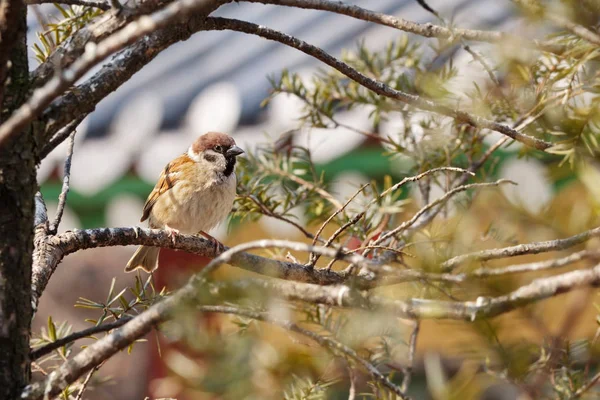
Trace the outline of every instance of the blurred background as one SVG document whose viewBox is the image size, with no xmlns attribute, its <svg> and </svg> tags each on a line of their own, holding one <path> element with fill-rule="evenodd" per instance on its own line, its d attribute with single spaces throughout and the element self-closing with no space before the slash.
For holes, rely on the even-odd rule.
<svg viewBox="0 0 600 400">
<path fill-rule="evenodd" d="M 235 32 L 201 32 L 166 50 L 118 90 L 106 98 L 77 130 L 68 204 L 60 230 L 138 225 L 144 202 L 165 164 L 184 151 L 199 134 L 212 130 L 230 133 L 241 147 L 248 151 L 298 126 L 301 105 L 297 99 L 280 95 L 264 107 L 260 107 L 271 88 L 268 77 L 277 78 L 284 68 L 308 77 L 323 66 L 307 55 L 273 42 Z M 134 276 L 122 274 L 123 269 L 134 247 L 89 250 L 67 257 L 58 269 L 42 299 L 34 330 L 38 333 L 50 313 L 56 322 L 71 321 L 74 331 L 91 326 L 85 319 L 98 317 L 93 311 L 73 307 L 79 298 L 103 299 L 114 276 L 116 290 L 132 285 Z M 359 41 L 375 52 L 405 33 L 330 13 L 244 3 L 231 3 L 219 9 L 218 16 L 240 18 L 289 33 L 338 56 L 344 49 L 355 49 Z M 389 175 L 395 178 L 406 175 L 406 166 L 381 156 L 380 145 L 349 129 L 302 130 L 293 140 L 311 149 L 314 162 L 324 170 L 331 191 L 344 199 L 361 183 Z M 156 352 L 156 336 L 152 334 L 146 343 L 137 344 L 131 356 L 125 352 L 108 361 L 100 375 L 111 382 L 86 393 L 89 398 L 137 399 L 174 396 L 178 389 Z M 521 185 L 502 194 L 525 213 L 534 214 L 560 203 L 570 208 L 576 198 L 586 191 L 579 186 L 568 186 L 569 176 L 551 177 L 540 160 L 516 158 L 520 146 L 515 145 L 500 151 L 499 176 L 514 180 Z M 524 36 L 539 35 L 537 28 L 518 18 L 511 2 L 491 0 L 430 0 L 428 4 L 459 27 L 512 31 Z M 484 347 L 486 342 L 477 329 L 458 322 L 427 322 L 423 324 L 417 351 L 416 381 L 422 386 L 423 360 L 438 353 L 451 370 L 458 360 L 466 357 L 465 346 L 475 353 L 477 343 Z M 212 233 L 228 246 L 252 239 L 273 237 L 302 240 L 297 231 L 276 219 L 264 217 L 257 222 L 243 224 L 229 230 L 225 223 Z M 66 144 L 62 144 L 44 160 L 39 169 L 38 178 L 52 216 L 60 191 Z M 439 22 L 414 0 L 345 1 L 417 22 Z M 162 255 L 159 281 L 174 288 L 189 271 L 199 268 L 205 260 L 165 250 Z M 450 55 L 462 73 L 456 85 L 470 85 L 486 75 L 465 51 Z M 371 126 L 367 112 L 355 108 L 339 116 L 339 120 L 355 128 L 369 130 Z M 42 6 L 29 13 L 29 45 L 36 42 L 40 19 L 54 12 L 52 7 Z M 589 318 L 581 318 L 582 323 L 573 327 L 571 335 L 588 337 L 594 334 L 594 310 L 590 307 Z M 539 331 L 525 329 L 505 331 L 515 341 L 541 339 Z M 380 133 L 394 135 L 395 120 L 382 123 Z M 567 307 L 569 303 L 563 298 L 546 303 L 549 309 Z M 490 196 L 479 201 L 480 213 L 487 213 L 484 201 L 503 201 Z M 489 54 L 490 47 L 473 45 L 480 53 Z M 504 216 L 491 213 L 480 223 Z M 32 52 L 30 63 L 32 69 L 39 65 Z M 519 317 L 509 315 L 500 321 Z M 188 398 L 211 398 L 197 395 Z"/>
</svg>

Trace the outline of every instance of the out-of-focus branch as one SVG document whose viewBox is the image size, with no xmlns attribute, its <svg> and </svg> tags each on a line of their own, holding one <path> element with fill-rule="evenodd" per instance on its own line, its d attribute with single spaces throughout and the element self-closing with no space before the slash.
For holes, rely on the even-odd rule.
<svg viewBox="0 0 600 400">
<path fill-rule="evenodd" d="M 508 183 L 515 184 L 514 182 L 505 179 L 501 179 L 495 182 L 475 183 L 457 187 L 449 191 L 442 196 L 426 205 L 416 212 L 410 220 L 404 222 L 399 226 L 380 236 L 373 244 L 379 244 L 391 237 L 401 233 L 418 221 L 420 217 L 428 211 L 437 206 L 446 203 L 450 198 L 458 193 L 472 189 L 487 187 L 495 187 L 501 184 Z"/>
<path fill-rule="evenodd" d="M 519 308 L 581 287 L 598 284 L 600 280 L 600 264 L 590 269 L 573 271 L 550 277 L 537 279 L 507 294 L 495 297 L 480 297 L 473 301 L 447 301 L 412 298 L 401 300 L 394 300 L 356 290 L 344 285 L 327 286 L 278 280 L 253 279 L 236 282 L 218 283 L 224 290 L 234 288 L 243 294 L 250 290 L 260 290 L 288 300 L 330 305 L 336 307 L 359 308 L 417 320 L 426 319 L 442 319 L 471 321 L 495 317 Z"/>
<path fill-rule="evenodd" d="M 415 358 L 416 349 L 419 331 L 420 331 L 420 321 L 416 320 L 418 321 L 414 321 L 414 326 L 410 337 L 408 349 L 407 365 L 404 369 L 404 376 L 402 382 L 401 388 L 403 391 L 407 391 L 411 381 Z"/>
<path fill-rule="evenodd" d="M 450 271 L 461 264 L 474 261 L 485 261 L 494 259 L 505 258 L 529 254 L 536 254 L 544 252 L 563 250 L 585 242 L 594 237 L 600 236 L 600 227 L 566 238 L 518 245 L 502 248 L 485 250 L 461 255 L 451 258 L 442 264 L 442 271 Z"/>
<path fill-rule="evenodd" d="M 224 289 L 236 287 L 246 294 L 248 288 L 262 289 L 285 299 L 324 304 L 340 307 L 360 308 L 381 311 L 400 316 L 416 319 L 430 318 L 471 320 L 492 317 L 531 303 L 587 285 L 600 283 L 600 264 L 590 270 L 574 271 L 549 278 L 538 279 L 506 295 L 489 298 L 479 298 L 475 301 L 455 302 L 419 299 L 391 300 L 365 293 L 344 285 L 336 286 L 325 286 L 274 279 L 253 279 L 215 284 L 209 292 L 216 297 L 220 290 L 217 285 Z M 230 261 L 247 249 L 271 246 L 291 248 L 290 242 L 263 240 L 244 244 L 228 250 L 221 254 L 207 265 L 204 270 L 191 278 L 185 286 L 166 299 L 154 305 L 128 322 L 123 327 L 92 344 L 76 355 L 50 374 L 45 381 L 30 385 L 23 391 L 21 399 L 40 399 L 44 396 L 54 396 L 84 374 L 147 333 L 157 324 L 170 318 L 176 308 L 186 304 L 194 304 L 197 300 L 197 292 L 206 282 L 206 276 L 224 262 Z M 304 251 L 317 251 L 312 246 L 308 246 Z M 168 235 L 164 234 L 164 240 L 169 241 Z M 332 249 L 322 248 L 321 251 L 326 252 Z"/>
<path fill-rule="evenodd" d="M 493 130 L 505 135 L 530 147 L 543 151 L 551 147 L 551 143 L 519 132 L 505 125 L 462 111 L 453 109 L 446 106 L 421 97 L 393 89 L 381 82 L 369 78 L 321 49 L 296 38 L 271 29 L 248 22 L 232 19 L 210 17 L 206 19 L 209 30 L 232 30 L 255 35 L 284 44 L 297 49 L 319 60 L 340 72 L 365 87 L 382 96 L 394 99 L 410 105 L 422 110 L 429 111 L 453 118 L 460 122 L 477 127 Z"/>
<path fill-rule="evenodd" d="M 596 262 L 600 261 L 600 251 L 592 251 L 584 250 L 564 257 L 536 262 L 512 265 L 506 267 L 496 268 L 492 268 L 482 267 L 470 272 L 458 273 L 433 273 L 423 272 L 416 270 L 402 270 L 398 273 L 385 267 L 385 274 L 380 275 L 383 284 L 387 279 L 389 283 L 396 283 L 419 280 L 433 282 L 437 282 L 460 283 L 482 278 L 494 277 L 498 277 L 521 273 L 536 272 L 559 268 L 584 260 L 590 260 Z"/>
<path fill-rule="evenodd" d="M 399 396 L 402 399 L 409 399 L 404 390 L 393 383 L 372 364 L 360 356 L 354 350 L 340 342 L 329 337 L 323 336 L 309 330 L 305 329 L 290 321 L 283 320 L 273 317 L 267 313 L 248 310 L 230 306 L 200 306 L 199 309 L 205 312 L 210 312 L 232 314 L 266 322 L 300 334 L 313 340 L 322 346 L 334 353 L 341 353 L 361 365 L 376 380 Z"/>
<path fill-rule="evenodd" d="M 449 28 L 429 23 L 422 24 L 385 14 L 373 11 L 339 1 L 319 0 L 244 0 L 255 3 L 272 4 L 297 8 L 323 10 L 390 27 L 429 38 L 437 38 L 451 40 L 456 40 L 460 39 L 474 41 L 496 43 L 504 42 L 517 44 L 531 48 L 537 48 L 548 52 L 561 53 L 565 50 L 561 47 L 521 37 L 504 32 L 475 30 L 458 28 Z"/>
<path fill-rule="evenodd" d="M 557 27 L 564 29 L 589 42 L 600 46 L 600 35 L 583 26 L 578 24 L 559 14 L 552 10 L 546 9 L 543 7 L 541 3 L 524 0 L 511 0 L 516 4 L 521 7 L 526 11 L 536 16 L 541 16 L 549 20 Z"/>
<path fill-rule="evenodd" d="M 18 133 L 44 110 L 55 98 L 66 90 L 95 65 L 106 57 L 131 44 L 141 37 L 178 20 L 184 18 L 192 13 L 204 14 L 213 10 L 220 0 L 179 0 L 148 16 L 143 16 L 105 39 L 96 45 L 88 43 L 83 54 L 68 68 L 60 72 L 42 87 L 35 90 L 31 98 L 11 115 L 0 127 L 0 147 L 11 136 Z"/>
</svg>

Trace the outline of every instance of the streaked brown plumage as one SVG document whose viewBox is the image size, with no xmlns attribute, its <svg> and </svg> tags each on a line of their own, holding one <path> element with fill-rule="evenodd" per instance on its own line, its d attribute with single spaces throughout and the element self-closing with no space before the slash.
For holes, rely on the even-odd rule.
<svg viewBox="0 0 600 400">
<path fill-rule="evenodd" d="M 148 220 L 149 227 L 165 229 L 172 233 L 201 234 L 213 240 L 206 232 L 221 222 L 231 210 L 236 191 L 236 181 L 234 170 L 237 156 L 243 152 L 229 135 L 223 133 L 209 132 L 199 137 L 190 147 L 187 152 L 171 161 L 162 172 L 156 185 L 144 205 L 141 222 Z M 144 246 L 140 246 L 129 261 L 125 269 L 126 273 L 139 268 L 149 273 L 157 267 L 159 248 Z"/>
</svg>

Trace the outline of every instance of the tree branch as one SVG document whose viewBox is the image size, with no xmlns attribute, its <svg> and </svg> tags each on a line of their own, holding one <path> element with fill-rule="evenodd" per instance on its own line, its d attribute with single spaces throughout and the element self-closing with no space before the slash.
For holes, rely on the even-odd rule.
<svg viewBox="0 0 600 400">
<path fill-rule="evenodd" d="M 449 28 L 429 23 L 422 24 L 385 14 L 365 9 L 358 6 L 344 3 L 340 1 L 316 0 L 243 0 L 247 2 L 278 5 L 304 9 L 311 9 L 327 11 L 386 26 L 425 37 L 430 38 L 437 38 L 449 40 L 464 40 L 495 43 L 505 42 L 518 44 L 529 48 L 536 48 L 541 50 L 560 54 L 564 51 L 562 47 L 520 37 L 503 32 L 475 30 L 458 28 Z"/>
<path fill-rule="evenodd" d="M 585 242 L 594 237 L 600 236 L 600 227 L 566 238 L 518 245 L 502 248 L 485 250 L 461 255 L 452 258 L 444 262 L 441 267 L 443 271 L 451 271 L 461 264 L 474 261 L 481 261 L 518 256 L 528 254 L 536 254 L 544 252 L 563 250 Z"/>
<path fill-rule="evenodd" d="M 9 64 L 14 46 L 18 41 L 17 39 L 20 33 L 20 25 L 15 21 L 18 21 L 23 6 L 21 0 L 2 0 L 0 3 L 0 110 L 3 110 L 5 84 L 9 69 Z"/>
<path fill-rule="evenodd" d="M 221 288 L 237 287 L 247 294 L 247 288 L 263 289 L 287 299 L 345 307 L 360 308 L 380 311 L 414 319 L 435 318 L 470 320 L 492 317 L 540 300 L 583 286 L 600 282 L 600 264 L 590 270 L 575 271 L 548 278 L 538 279 L 506 295 L 489 298 L 480 297 L 476 301 L 454 302 L 419 299 L 399 300 L 391 300 L 363 293 L 345 286 L 324 286 L 279 280 L 266 280 L 252 279 L 243 281 L 220 283 Z M 276 246 L 283 245 L 287 246 L 289 242 L 263 240 L 249 243 L 227 250 L 208 264 L 203 271 L 192 277 L 185 286 L 166 299 L 152 306 L 128 322 L 120 329 L 108 335 L 89 346 L 51 373 L 45 381 L 30 385 L 23 391 L 21 399 L 39 399 L 46 395 L 53 396 L 59 393 L 62 389 L 99 364 L 147 333 L 157 324 L 170 318 L 177 307 L 198 301 L 197 291 L 206 283 L 205 277 L 223 263 L 234 259 L 240 252 L 250 248 L 259 248 L 267 244 Z M 215 285 L 209 292 L 214 296 L 218 295 L 220 289 Z M 307 246 L 304 251 L 316 251 L 312 246 Z M 323 251 L 331 250 L 323 247 Z M 166 234 L 164 240 L 169 240 Z"/>
<path fill-rule="evenodd" d="M 106 332 L 120 327 L 133 318 L 125 316 L 113 322 L 91 327 L 64 337 L 37 349 L 31 351 L 30 356 L 30 360 L 36 360 L 51 352 L 77 340 L 88 337 L 97 333 Z"/>
<path fill-rule="evenodd" d="M 404 222 L 399 226 L 380 236 L 373 244 L 377 245 L 389 238 L 397 235 L 403 232 L 418 221 L 421 216 L 436 206 L 444 204 L 453 196 L 458 193 L 476 188 L 487 187 L 493 187 L 498 186 L 501 184 L 508 183 L 515 184 L 514 182 L 505 179 L 501 179 L 495 182 L 475 183 L 457 187 L 447 192 L 442 196 L 423 207 L 417 212 L 413 216 L 410 220 Z"/>
<path fill-rule="evenodd" d="M 57 75 L 41 88 L 35 90 L 31 98 L 11 115 L 0 127 L 0 146 L 2 146 L 9 137 L 18 133 L 44 110 L 55 98 L 66 90 L 95 65 L 106 57 L 131 44 L 141 37 L 178 20 L 182 19 L 192 13 L 205 14 L 212 11 L 219 0 L 179 0 L 148 16 L 142 16 L 137 20 L 130 23 L 124 28 L 111 35 L 96 45 L 88 43 L 83 54 L 68 68 Z"/>
<path fill-rule="evenodd" d="M 208 17 L 206 20 L 207 26 L 210 30 L 231 30 L 259 36 L 269 40 L 276 41 L 299 50 L 323 62 L 365 87 L 382 96 L 397 100 L 422 110 L 429 111 L 456 119 L 458 121 L 475 127 L 484 128 L 496 131 L 528 146 L 543 151 L 551 147 L 552 143 L 521 133 L 505 125 L 474 115 L 442 105 L 415 95 L 396 90 L 376 80 L 369 78 L 321 49 L 296 38 L 271 29 L 248 22 L 232 19 Z"/>
<path fill-rule="evenodd" d="M 151 61 L 162 51 L 175 43 L 186 40 L 194 33 L 205 30 L 205 15 L 200 13 L 190 16 L 187 20 L 171 24 L 165 28 L 159 29 L 125 49 L 116 54 L 110 62 L 105 65 L 94 75 L 86 81 L 52 102 L 40 118 L 45 126 L 44 140 L 48 140 L 52 137 L 52 143 L 54 147 L 65 139 L 69 135 L 59 136 L 57 132 L 70 124 L 73 119 L 81 119 L 93 111 L 99 102 L 131 78 L 134 74 Z M 43 154 L 47 154 L 51 148 L 50 144 L 44 147 Z M 220 4 L 227 1 L 220 0 Z"/>
<path fill-rule="evenodd" d="M 67 151 L 67 155 L 65 159 L 64 167 L 64 171 L 63 182 L 61 192 L 58 199 L 58 204 L 56 213 L 54 221 L 50 225 L 48 229 L 49 234 L 53 235 L 57 233 L 58 227 L 60 223 L 65 209 L 67 196 L 70 188 L 69 184 L 70 178 L 71 162 L 73 154 L 75 135 L 76 131 L 73 131 L 70 136 L 69 145 Z"/>
<path fill-rule="evenodd" d="M 535 279 L 530 283 L 504 295 L 493 297 L 480 297 L 473 301 L 447 301 L 413 298 L 402 300 L 394 300 L 378 296 L 368 292 L 362 292 L 344 285 L 327 286 L 278 280 L 251 279 L 237 282 L 213 283 L 215 287 L 212 293 L 216 295 L 222 290 L 228 293 L 235 290 L 242 294 L 247 294 L 249 290 L 259 290 L 288 300 L 305 302 L 315 304 L 324 304 L 335 307 L 356 308 L 381 312 L 400 317 L 418 320 L 427 319 L 442 319 L 472 321 L 494 317 L 557 295 L 582 287 L 600 283 L 600 264 L 590 269 L 572 271 L 551 277 Z"/>
<path fill-rule="evenodd" d="M 101 1 L 89 0 L 61 0 L 57 2 L 60 4 L 73 5 L 92 7 L 104 10 L 109 10 L 111 7 L 110 3 L 100 0 Z M 36 5 L 52 3 L 56 3 L 55 1 L 47 0 L 24 0 L 25 4 L 30 5 Z"/>
</svg>

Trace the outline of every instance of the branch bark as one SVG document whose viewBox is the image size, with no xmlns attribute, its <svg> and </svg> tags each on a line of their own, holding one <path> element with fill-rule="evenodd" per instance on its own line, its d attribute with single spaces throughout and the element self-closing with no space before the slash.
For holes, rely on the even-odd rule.
<svg viewBox="0 0 600 400">
<path fill-rule="evenodd" d="M 29 382 L 30 376 L 29 347 L 30 327 L 32 314 L 31 301 L 31 270 L 34 235 L 34 200 L 37 189 L 36 178 L 35 142 L 32 129 L 27 129 L 24 134 L 10 141 L 9 146 L 0 149 L 0 399 L 17 399 L 20 391 Z M 26 9 L 19 0 L 0 0 L 0 72 L 1 76 L 0 87 L 4 92 L 0 106 L 0 120 L 5 121 L 8 115 L 22 104 L 29 94 L 29 78 L 26 35 Z M 8 71 L 6 64 L 9 59 L 12 67 Z"/>
<path fill-rule="evenodd" d="M 4 145 L 8 138 L 19 133 L 24 127 L 34 119 L 59 95 L 65 91 L 95 65 L 106 57 L 131 44 L 141 37 L 178 20 L 182 19 L 193 13 L 206 15 L 218 5 L 219 0 L 179 0 L 148 16 L 142 16 L 137 20 L 130 23 L 124 28 L 111 35 L 96 45 L 87 44 L 83 54 L 68 68 L 58 74 L 42 87 L 35 90 L 31 98 L 14 112 L 0 127 L 0 146 Z"/>
<path fill-rule="evenodd" d="M 18 41 L 18 37 L 22 34 L 20 24 L 15 22 L 21 19 L 23 5 L 21 0 L 2 0 L 0 3 L 0 106 L 3 102 L 5 83 L 10 68 L 9 63 L 14 46 Z"/>
<path fill-rule="evenodd" d="M 94 110 L 99 102 L 131 78 L 134 74 L 151 61 L 162 51 L 175 43 L 186 40 L 194 33 L 205 30 L 205 14 L 199 13 L 191 16 L 186 20 L 173 23 L 167 27 L 159 29 L 125 49 L 116 54 L 111 61 L 105 65 L 94 75 L 86 81 L 52 102 L 40 117 L 46 128 L 43 139 L 43 143 L 52 140 L 52 146 L 43 150 L 40 158 L 46 155 L 69 135 L 60 136 L 56 133 L 67 127 L 75 119 L 82 119 Z M 220 4 L 226 2 L 221 0 Z"/>
</svg>

